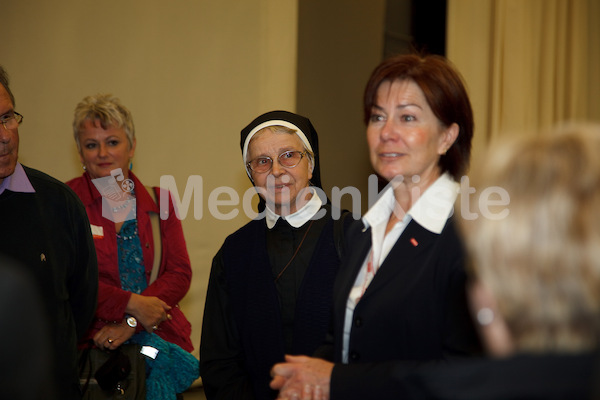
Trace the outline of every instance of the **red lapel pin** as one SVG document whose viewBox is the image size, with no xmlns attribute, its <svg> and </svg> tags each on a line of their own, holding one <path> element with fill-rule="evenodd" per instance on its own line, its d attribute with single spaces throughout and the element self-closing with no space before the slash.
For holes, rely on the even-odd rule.
<svg viewBox="0 0 600 400">
<path fill-rule="evenodd" d="M 418 243 L 416 239 L 415 238 L 411 238 L 410 241 L 413 246 L 416 247 L 418 246 Z"/>
</svg>

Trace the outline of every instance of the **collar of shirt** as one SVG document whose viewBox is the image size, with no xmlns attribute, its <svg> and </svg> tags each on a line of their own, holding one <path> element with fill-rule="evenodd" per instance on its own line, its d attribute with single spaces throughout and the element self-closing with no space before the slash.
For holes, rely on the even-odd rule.
<svg viewBox="0 0 600 400">
<path fill-rule="evenodd" d="M 299 210 L 292 214 L 285 216 L 278 215 L 267 206 L 266 209 L 266 223 L 268 228 L 272 229 L 275 225 L 278 219 L 282 218 L 295 228 L 299 228 L 307 222 L 321 209 L 323 202 L 317 194 L 315 190 L 311 188 L 312 196 L 310 200 Z"/>
<path fill-rule="evenodd" d="M 15 170 L 12 175 L 5 178 L 0 186 L 0 194 L 4 192 L 4 190 L 9 190 L 13 192 L 30 193 L 36 193 L 22 166 L 18 161 L 15 168 Z"/>
<path fill-rule="evenodd" d="M 440 234 L 447 220 L 452 214 L 455 201 L 459 191 L 459 184 L 453 180 L 448 173 L 444 173 L 423 193 L 407 213 L 408 217 L 413 219 L 423 227 L 433 233 Z M 394 207 L 395 201 L 393 190 L 389 186 L 363 218 L 363 222 L 366 228 L 375 226 L 387 222 Z M 408 223 L 406 215 L 401 223 Z"/>
<path fill-rule="evenodd" d="M 387 256 L 412 218 L 420 225 L 433 233 L 440 234 L 453 210 L 454 203 L 458 194 L 459 185 L 451 178 L 449 174 L 445 173 L 434 182 L 413 205 L 401 221 L 397 222 L 386 236 L 385 232 L 389 218 L 394 209 L 395 201 L 394 193 L 390 186 L 382 193 L 380 197 L 364 216 L 363 221 L 366 229 L 371 227 L 371 251 L 366 257 L 350 292 L 346 305 L 346 310 L 342 340 L 342 359 L 344 363 L 348 363 L 349 344 L 354 310 L 358 302 L 376 274 L 379 267 L 385 260 Z M 368 265 L 370 261 L 373 269 L 369 274 Z"/>
</svg>

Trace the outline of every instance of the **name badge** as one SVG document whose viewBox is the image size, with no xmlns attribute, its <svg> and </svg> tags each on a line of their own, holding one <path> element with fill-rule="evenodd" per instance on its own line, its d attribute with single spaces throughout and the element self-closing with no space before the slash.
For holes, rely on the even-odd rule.
<svg viewBox="0 0 600 400">
<path fill-rule="evenodd" d="M 90 224 L 92 235 L 94 239 L 101 239 L 104 237 L 103 228 L 102 226 L 98 226 L 91 224 Z"/>
</svg>

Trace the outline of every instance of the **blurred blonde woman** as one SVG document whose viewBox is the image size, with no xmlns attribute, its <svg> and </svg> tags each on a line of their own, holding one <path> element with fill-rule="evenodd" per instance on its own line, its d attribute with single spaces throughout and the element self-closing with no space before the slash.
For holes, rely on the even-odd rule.
<svg viewBox="0 0 600 400">
<path fill-rule="evenodd" d="M 74 137 L 84 171 L 82 175 L 67 182 L 84 203 L 91 225 L 98 261 L 99 277 L 98 304 L 95 319 L 85 336 L 99 349 L 114 350 L 129 342 L 155 347 L 161 351 L 155 360 L 147 359 L 148 371 L 146 381 L 147 399 L 160 399 L 163 393 L 180 394 L 198 377 L 198 360 L 188 353 L 194 350 L 190 337 L 192 327 L 178 305 L 186 294 L 191 283 L 192 271 L 181 224 L 176 215 L 172 199 L 167 195 L 168 204 L 158 204 L 154 199 L 161 199 L 161 188 L 146 188 L 131 170 L 137 142 L 132 114 L 117 98 L 109 94 L 86 96 L 75 108 L 73 126 Z M 99 191 L 97 182 L 117 184 L 118 199 L 128 199 L 115 203 L 109 203 L 108 199 L 114 199 L 115 192 Z M 158 214 L 162 207 L 167 211 L 159 220 L 158 237 L 154 237 L 150 214 Z M 157 263 L 158 271 L 155 281 L 151 279 L 156 255 L 161 258 Z M 160 246 L 161 251 L 155 254 L 155 246 Z"/>
<path fill-rule="evenodd" d="M 479 197 L 487 198 L 489 190 L 501 190 L 510 196 L 510 203 L 486 207 L 490 213 L 473 220 L 462 220 L 462 226 L 471 260 L 470 271 L 474 279 L 469 293 L 473 313 L 478 322 L 480 334 L 491 359 L 466 363 L 459 368 L 439 370 L 416 377 L 417 386 L 415 398 L 510 399 L 564 399 L 595 398 L 591 384 L 599 378 L 597 352 L 600 333 L 600 156 L 600 126 L 573 126 L 559 128 L 554 132 L 511 142 L 502 146 L 492 146 L 484 165 L 474 169 L 476 197 L 472 204 L 479 204 Z"/>
<path fill-rule="evenodd" d="M 492 153 L 481 173 L 482 188 L 496 186 L 503 188 L 510 194 L 509 215 L 499 220 L 481 218 L 464 224 L 469 248 L 473 258 L 473 274 L 478 277 L 473 305 L 490 308 L 494 312 L 495 318 L 481 330 L 490 354 L 501 356 L 517 351 L 534 352 L 579 352 L 592 350 L 597 347 L 600 330 L 600 156 L 600 126 L 562 128 L 559 133 L 514 143 Z M 484 303 L 489 296 L 497 300 L 493 303 Z M 500 334 L 501 325 L 509 332 Z M 504 323 L 497 326 L 493 320 Z"/>
</svg>

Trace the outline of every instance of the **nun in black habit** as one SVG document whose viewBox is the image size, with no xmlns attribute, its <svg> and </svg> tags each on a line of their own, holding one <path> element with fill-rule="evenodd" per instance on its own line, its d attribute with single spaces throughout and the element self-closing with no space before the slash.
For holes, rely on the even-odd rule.
<svg viewBox="0 0 600 400">
<path fill-rule="evenodd" d="M 269 388 L 271 366 L 284 360 L 284 354 L 312 354 L 325 338 L 329 325 L 333 281 L 338 270 L 343 244 L 344 219 L 350 222 L 349 213 L 342 213 L 342 217 L 334 220 L 331 207 L 325 195 L 319 196 L 315 188 L 321 189 L 318 141 L 317 133 L 309 119 L 287 111 L 272 111 L 259 116 L 241 131 L 241 150 L 247 173 L 260 195 L 259 216 L 228 237 L 213 260 L 205 305 L 200 350 L 200 372 L 207 399 L 274 399 L 277 393 Z"/>
</svg>

